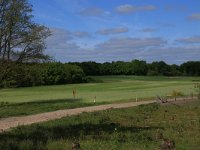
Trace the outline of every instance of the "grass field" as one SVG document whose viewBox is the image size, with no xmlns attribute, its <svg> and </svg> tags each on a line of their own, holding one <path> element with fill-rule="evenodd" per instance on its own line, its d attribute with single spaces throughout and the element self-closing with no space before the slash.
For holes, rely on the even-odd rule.
<svg viewBox="0 0 200 150">
<path fill-rule="evenodd" d="M 29 126 L 19 127 L 10 132 L 0 134 L 0 149 L 3 150 L 23 149 L 52 150 L 65 150 L 72 149 L 72 143 L 76 141 L 80 144 L 82 150 L 134 150 L 150 150 L 159 149 L 163 140 L 161 139 L 167 139 L 174 142 L 176 150 L 198 150 L 200 146 L 200 103 L 198 102 L 180 106 L 170 105 L 160 106 L 156 104 L 144 105 L 132 108 L 115 110 L 111 109 L 94 113 L 84 113 L 80 115 L 65 118 L 40 124 L 36 124 Z"/>
<path fill-rule="evenodd" d="M 25 88 L 11 89 L 4 89 L 0 90 L 0 102 L 16 103 L 27 102 L 50 100 L 71 99 L 73 98 L 72 92 L 75 88 L 77 92 L 77 98 L 85 102 L 93 102 L 94 97 L 96 96 L 98 102 L 106 102 L 124 100 L 128 100 L 135 99 L 136 95 L 139 98 L 151 98 L 157 95 L 168 95 L 173 90 L 180 90 L 185 94 L 189 94 L 193 91 L 194 83 L 200 82 L 200 77 L 148 77 L 126 76 L 107 76 L 103 77 L 95 77 L 96 80 L 103 82 L 101 83 L 75 84 L 66 85 L 46 86 Z"/>
<path fill-rule="evenodd" d="M 79 107 L 103 104 L 121 101 L 135 101 L 136 97 L 140 100 L 148 99 L 152 99 L 156 97 L 156 95 L 165 96 L 170 94 L 174 90 L 178 90 L 187 95 L 194 91 L 194 83 L 200 82 L 200 77 L 150 77 L 128 76 L 105 76 L 101 77 L 94 77 L 97 82 L 98 83 L 75 84 L 64 85 L 46 86 L 24 88 L 10 89 L 0 89 L 0 118 L 3 117 L 26 115 L 62 109 L 72 108 Z M 73 96 L 72 92 L 75 88 L 77 92 L 77 99 L 73 101 Z M 96 104 L 93 103 L 94 98 L 96 95 Z"/>
</svg>

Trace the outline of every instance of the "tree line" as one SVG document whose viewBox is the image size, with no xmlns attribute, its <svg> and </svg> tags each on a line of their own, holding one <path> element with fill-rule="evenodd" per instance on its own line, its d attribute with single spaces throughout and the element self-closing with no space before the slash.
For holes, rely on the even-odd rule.
<svg viewBox="0 0 200 150">
<path fill-rule="evenodd" d="M 133 75 L 154 76 L 200 76 L 200 61 L 189 61 L 184 63 L 180 65 L 173 64 L 171 65 L 168 64 L 163 61 L 157 61 L 150 63 L 145 62 L 147 61 L 139 60 L 135 60 L 128 62 L 120 61 L 112 62 L 98 63 L 90 61 L 91 62 L 85 62 L 79 63 L 81 62 L 69 63 L 72 64 L 77 65 L 81 67 L 86 75 L 96 76 L 97 75 Z"/>
<path fill-rule="evenodd" d="M 81 62 L 67 63 L 54 62 L 38 63 L 24 63 L 8 62 L 0 63 L 0 87 L 24 87 L 46 85 L 52 85 L 65 84 L 90 82 L 92 79 L 87 76 L 119 75 L 126 75 L 149 76 L 200 76 L 200 61 L 192 61 L 186 62 L 180 65 L 170 65 L 162 61 L 149 63 L 146 63 L 146 61 L 134 60 L 130 62 L 125 62 L 121 61 L 113 62 L 98 63 L 94 62 L 85 62 L 79 63 Z"/>
<path fill-rule="evenodd" d="M 28 87 L 32 86 L 49 85 L 56 85 L 63 84 L 78 83 L 87 82 L 87 79 L 83 71 L 79 66 L 54 62 L 48 63 L 23 63 L 7 62 L 6 64 L 2 65 L 0 65 L 0 86 L 1 88 L 10 87 Z"/>
</svg>

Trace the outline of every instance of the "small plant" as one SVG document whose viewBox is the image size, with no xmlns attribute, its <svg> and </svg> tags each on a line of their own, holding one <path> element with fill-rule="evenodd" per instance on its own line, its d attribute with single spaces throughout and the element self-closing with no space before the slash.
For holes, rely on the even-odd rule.
<svg viewBox="0 0 200 150">
<path fill-rule="evenodd" d="M 0 101 L 0 106 L 4 106 L 8 105 L 8 102 L 6 102 L 2 101 L 1 103 Z"/>
<path fill-rule="evenodd" d="M 171 94 L 171 96 L 175 98 L 175 102 L 176 100 L 176 98 L 180 96 L 183 96 L 184 95 L 181 91 L 173 90 Z"/>
<path fill-rule="evenodd" d="M 196 83 L 194 87 L 195 87 L 195 92 L 196 90 L 198 100 L 200 100 L 200 83 Z"/>
</svg>

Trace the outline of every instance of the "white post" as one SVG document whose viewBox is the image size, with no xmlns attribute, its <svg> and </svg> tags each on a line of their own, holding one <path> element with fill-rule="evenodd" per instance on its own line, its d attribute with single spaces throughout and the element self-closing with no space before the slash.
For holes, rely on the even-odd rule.
<svg viewBox="0 0 200 150">
<path fill-rule="evenodd" d="M 138 99 L 136 95 L 136 104 L 138 101 Z"/>
<path fill-rule="evenodd" d="M 94 103 L 96 103 L 96 95 L 94 98 Z"/>
</svg>

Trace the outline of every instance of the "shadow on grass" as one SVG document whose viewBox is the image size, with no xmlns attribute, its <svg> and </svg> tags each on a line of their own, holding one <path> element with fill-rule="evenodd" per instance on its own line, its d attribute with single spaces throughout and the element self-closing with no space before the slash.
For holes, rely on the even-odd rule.
<svg viewBox="0 0 200 150">
<path fill-rule="evenodd" d="M 83 139 L 87 137 L 88 136 L 93 139 L 103 140 L 107 140 L 109 139 L 109 135 L 111 135 L 115 133 L 122 133 L 131 132 L 138 133 L 144 131 L 151 130 L 164 129 L 160 127 L 128 127 L 122 126 L 118 123 L 114 123 L 98 124 L 85 123 L 83 124 L 71 125 L 67 126 L 65 125 L 59 126 L 55 126 L 49 127 L 51 126 L 46 126 L 34 125 L 30 127 L 19 127 L 13 131 L 12 132 L 4 133 L 0 134 L 0 139 L 5 142 L 9 140 L 14 141 L 18 141 L 18 142 L 27 140 L 31 141 L 36 144 L 41 143 L 45 144 L 49 140 L 54 140 L 65 139 L 72 140 Z M 145 133 L 144 137 L 142 138 L 147 138 Z"/>
<path fill-rule="evenodd" d="M 36 105 L 44 104 L 48 104 L 63 103 L 73 103 L 82 102 L 82 99 L 57 99 L 53 100 L 41 100 L 30 102 L 15 103 L 2 103 L 1 107 L 2 106 L 6 105 L 9 106 L 7 105 L 12 106 L 16 106 L 27 105 L 31 105 L 38 104 Z"/>
<path fill-rule="evenodd" d="M 54 100 L 42 100 L 31 102 L 27 102 L 24 104 L 37 104 L 50 103 L 48 104 L 57 103 L 64 103 L 62 102 L 73 103 L 80 102 L 83 100 L 81 99 L 56 99 Z"/>
</svg>

